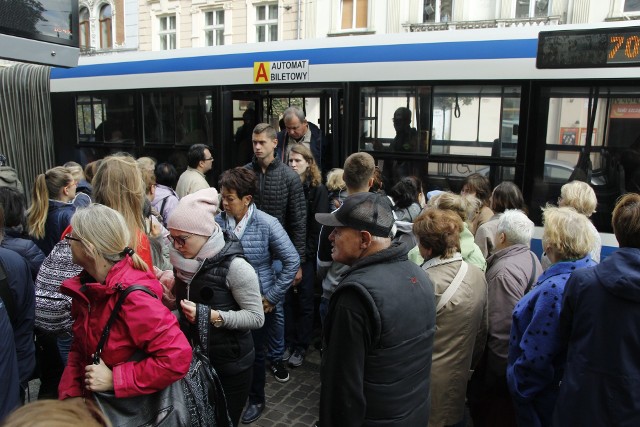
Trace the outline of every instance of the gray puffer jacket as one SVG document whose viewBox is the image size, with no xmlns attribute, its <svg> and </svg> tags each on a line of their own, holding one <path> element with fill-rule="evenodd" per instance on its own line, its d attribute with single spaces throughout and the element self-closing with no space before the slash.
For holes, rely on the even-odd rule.
<svg viewBox="0 0 640 427">
<path fill-rule="evenodd" d="M 256 208 L 247 223 L 244 233 L 240 239 L 246 258 L 256 271 L 260 284 L 260 290 L 267 300 L 274 305 L 284 299 L 284 295 L 294 279 L 300 264 L 300 259 L 292 243 L 284 229 L 275 218 Z M 216 220 L 223 230 L 233 231 L 228 221 L 226 211 L 216 216 Z M 276 276 L 272 266 L 274 258 L 282 261 L 282 271 Z"/>
<path fill-rule="evenodd" d="M 284 228 L 299 255 L 302 263 L 306 260 L 305 254 L 307 217 L 306 201 L 302 184 L 298 174 L 283 163 L 279 158 L 275 158 L 269 165 L 264 174 L 254 155 L 252 162 L 244 166 L 254 171 L 258 178 L 259 190 L 254 199 L 256 207 L 266 213 L 276 218 Z"/>
</svg>

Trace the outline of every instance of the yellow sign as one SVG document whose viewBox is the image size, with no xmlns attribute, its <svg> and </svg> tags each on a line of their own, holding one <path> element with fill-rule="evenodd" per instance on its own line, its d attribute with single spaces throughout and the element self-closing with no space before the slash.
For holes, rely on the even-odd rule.
<svg viewBox="0 0 640 427">
<path fill-rule="evenodd" d="M 309 60 L 293 60 L 291 61 L 257 62 L 254 63 L 253 78 L 253 83 L 281 83 L 302 82 L 309 81 Z"/>
</svg>

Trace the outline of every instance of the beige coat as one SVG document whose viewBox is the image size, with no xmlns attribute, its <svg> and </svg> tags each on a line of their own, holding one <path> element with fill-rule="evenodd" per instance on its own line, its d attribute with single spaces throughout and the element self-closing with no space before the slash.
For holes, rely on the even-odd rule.
<svg viewBox="0 0 640 427">
<path fill-rule="evenodd" d="M 478 268 L 470 264 L 462 283 L 450 300 L 436 315 L 436 330 L 433 350 L 431 376 L 431 409 L 429 421 L 429 427 L 437 427 L 454 424 L 462 420 L 464 415 L 466 390 L 471 371 L 480 359 L 485 346 L 488 327 L 487 306 L 487 285 L 484 273 Z M 461 263 L 460 253 L 448 259 L 435 258 L 428 261 L 422 267 L 434 285 L 436 300 L 436 304 L 459 270 Z"/>
<path fill-rule="evenodd" d="M 176 187 L 176 192 L 179 198 L 181 198 L 189 194 L 195 193 L 196 191 L 210 187 L 206 179 L 205 175 L 200 172 L 199 170 L 189 167 L 186 171 L 181 174 Z"/>
<path fill-rule="evenodd" d="M 489 207 L 483 206 L 476 214 L 471 224 L 470 229 L 471 233 L 475 235 L 477 231 L 480 226 L 488 221 L 493 217 L 494 213 Z"/>
</svg>

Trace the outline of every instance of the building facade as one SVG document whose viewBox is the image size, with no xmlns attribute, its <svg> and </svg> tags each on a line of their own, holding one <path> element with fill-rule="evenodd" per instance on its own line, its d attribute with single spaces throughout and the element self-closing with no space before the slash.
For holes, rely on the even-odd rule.
<svg viewBox="0 0 640 427">
<path fill-rule="evenodd" d="M 538 25 L 556 25 L 640 18 L 640 0 L 368 0 L 80 0 L 80 36 L 84 54 L 134 49 L 150 51 L 299 39 L 307 39 L 366 34 L 372 34 Z"/>
</svg>

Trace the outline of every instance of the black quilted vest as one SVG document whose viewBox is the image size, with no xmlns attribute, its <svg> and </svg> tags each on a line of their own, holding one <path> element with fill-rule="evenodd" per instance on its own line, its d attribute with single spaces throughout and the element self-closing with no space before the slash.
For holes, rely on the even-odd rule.
<svg viewBox="0 0 640 427">
<path fill-rule="evenodd" d="M 238 310 L 239 307 L 226 283 L 226 278 L 230 265 L 234 258 L 239 257 L 244 258 L 244 252 L 240 241 L 230 232 L 224 231 L 225 245 L 220 252 L 213 257 L 206 260 L 194 277 L 189 287 L 189 297 L 192 302 L 208 305 L 212 308 L 223 311 Z M 247 330 L 234 330 L 228 329 L 223 326 L 219 328 L 210 324 L 209 357 L 217 373 L 230 375 L 244 371 L 253 365 L 254 357 L 254 347 L 251 333 Z M 176 277 L 176 294 L 178 302 L 186 297 L 187 285 Z M 187 336 L 194 339 L 197 335 L 193 325 L 186 325 L 181 322 Z"/>
</svg>

